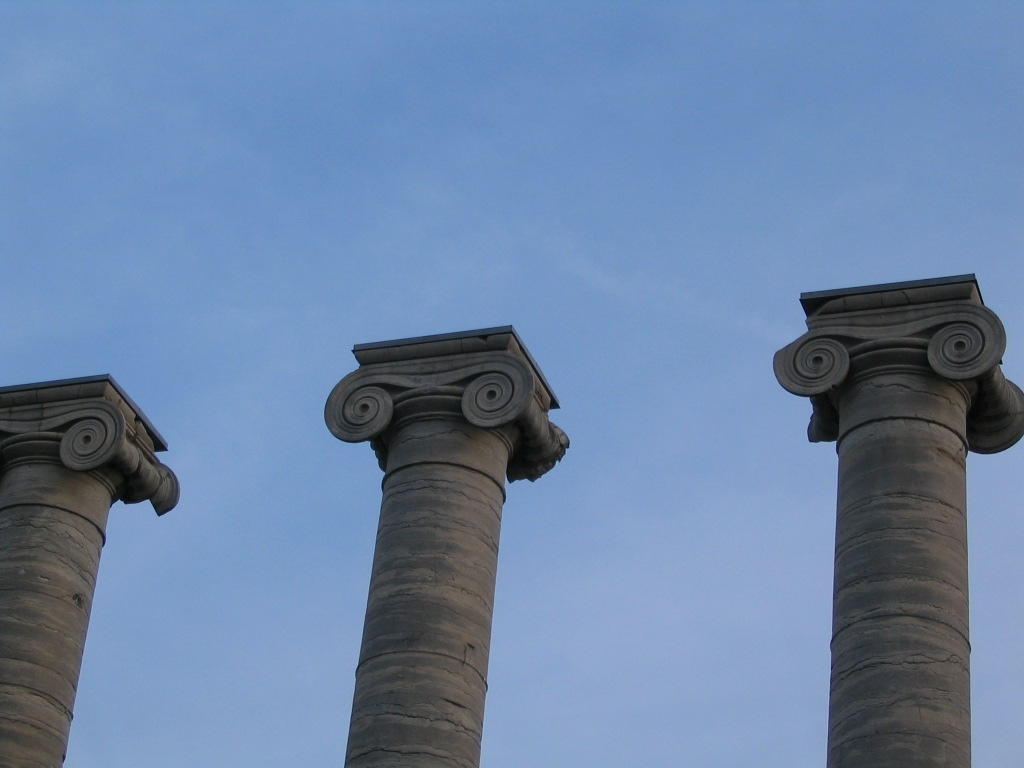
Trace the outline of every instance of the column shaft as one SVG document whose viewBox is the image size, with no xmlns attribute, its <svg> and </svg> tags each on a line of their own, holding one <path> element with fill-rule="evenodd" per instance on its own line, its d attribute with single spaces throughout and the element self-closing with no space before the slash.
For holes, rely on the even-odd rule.
<svg viewBox="0 0 1024 768">
<path fill-rule="evenodd" d="M 839 480 L 836 545 L 828 761 L 829 768 L 910 768 L 941 765 L 950 768 L 970 766 L 970 723 L 965 460 L 967 451 L 965 428 L 968 394 L 964 387 L 932 375 L 901 372 L 853 379 L 840 397 Z"/>
<path fill-rule="evenodd" d="M 353 351 L 361 366 L 334 386 L 325 409 L 325 420 L 333 435 L 347 442 L 370 441 L 386 476 L 354 698 L 346 763 L 347 768 L 475 768 L 479 765 L 495 580 L 505 480 L 538 479 L 562 459 L 569 442 L 563 431 L 548 421 L 548 411 L 559 406 L 551 390 L 512 326 L 358 345 Z"/>
<path fill-rule="evenodd" d="M 68 470 L 59 462 L 57 439 L 31 439 L 8 442 L 2 453 L 6 470 L 0 479 L 0 745 L 0 768 L 54 768 L 63 765 L 108 511 L 113 500 L 112 489 L 99 475 Z"/>
<path fill-rule="evenodd" d="M 966 469 L 967 452 L 994 453 L 1011 447 L 1024 436 L 1024 393 L 999 370 L 1007 338 L 1000 319 L 984 305 L 973 274 L 810 293 L 801 296 L 809 331 L 777 353 L 773 365 L 780 384 L 793 394 L 809 397 L 813 408 L 807 437 L 814 442 L 836 440 L 839 463 L 828 750 L 828 768 L 967 768 L 971 767 Z"/>
<path fill-rule="evenodd" d="M 353 768 L 445 766 L 473 768 L 479 761 L 505 468 L 509 461 L 510 443 L 502 430 L 481 429 L 462 420 L 458 397 L 418 398 L 414 407 L 434 412 L 420 418 L 403 418 L 401 405 L 396 410 L 396 424 L 390 439 L 377 540 L 355 693 L 346 766 Z"/>
<path fill-rule="evenodd" d="M 64 761 L 101 552 L 111 503 L 119 499 L 129 503 L 149 499 L 159 515 L 170 510 L 178 499 L 178 483 L 172 472 L 156 460 L 154 452 L 166 449 L 161 437 L 111 377 L 107 375 L 0 388 L 0 768 L 60 768 Z"/>
</svg>

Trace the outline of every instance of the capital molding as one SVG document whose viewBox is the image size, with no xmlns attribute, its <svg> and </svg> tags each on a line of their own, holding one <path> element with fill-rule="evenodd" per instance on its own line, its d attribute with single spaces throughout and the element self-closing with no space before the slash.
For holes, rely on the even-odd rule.
<svg viewBox="0 0 1024 768">
<path fill-rule="evenodd" d="M 325 406 L 325 420 L 330 431 L 339 439 L 348 442 L 372 441 L 382 466 L 386 461 L 385 431 L 394 424 L 396 402 L 406 403 L 413 399 L 443 393 L 460 397 L 461 419 L 485 430 L 513 426 L 519 428 L 507 474 L 509 480 L 540 478 L 561 459 L 570 443 L 564 432 L 548 420 L 547 411 L 557 407 L 557 400 L 511 326 L 356 346 L 354 353 L 362 366 L 335 385 Z"/>
<path fill-rule="evenodd" d="M 18 454 L 20 460 L 24 460 L 23 450 L 38 440 L 59 442 L 58 459 L 68 469 L 85 472 L 113 469 L 122 479 L 117 485 L 118 497 L 127 504 L 150 500 L 158 516 L 175 507 L 179 497 L 179 484 L 173 472 L 156 458 L 155 453 L 167 449 L 163 439 L 109 375 L 90 377 L 0 388 L 0 447 L 6 455 Z"/>
<path fill-rule="evenodd" d="M 968 415 L 967 436 L 972 451 L 991 454 L 1008 448 L 1024 436 L 1024 393 L 1004 377 L 1000 365 L 1007 341 L 1004 327 L 996 314 L 983 305 L 974 275 L 805 294 L 801 297 L 807 314 L 808 332 L 776 353 L 774 360 L 775 377 L 789 393 L 811 398 L 813 413 L 808 433 L 812 441 L 836 440 L 838 419 L 833 395 L 851 379 L 898 368 L 931 374 L 949 381 L 970 384 L 973 401 Z"/>
</svg>

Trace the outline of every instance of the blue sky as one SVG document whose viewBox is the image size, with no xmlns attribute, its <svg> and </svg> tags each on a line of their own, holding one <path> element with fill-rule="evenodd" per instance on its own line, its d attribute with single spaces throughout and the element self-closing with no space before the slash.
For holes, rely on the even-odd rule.
<svg viewBox="0 0 1024 768">
<path fill-rule="evenodd" d="M 341 765 L 379 501 L 380 474 L 369 446 L 338 443 L 323 426 L 322 407 L 333 385 L 355 367 L 352 344 L 514 323 L 563 403 L 553 418 L 573 439 L 565 461 L 537 483 L 513 483 L 505 506 L 483 756 L 484 768 L 651 765 L 811 767 L 824 761 L 836 462 L 833 446 L 805 442 L 809 403 L 784 392 L 771 376 L 772 353 L 804 332 L 800 292 L 973 272 L 1008 331 L 1007 377 L 1024 383 L 1024 173 L 1024 5 L 1008 2 L 554 2 L 8 2 L 0 5 L 0 343 L 5 385 L 110 372 L 170 442 L 165 459 L 182 481 L 180 507 L 158 520 L 146 506 L 117 506 L 111 516 L 73 726 L 67 768 Z M 969 459 L 975 753 L 978 765 L 1011 765 L 1023 751 L 1024 526 L 1020 450 Z"/>
</svg>

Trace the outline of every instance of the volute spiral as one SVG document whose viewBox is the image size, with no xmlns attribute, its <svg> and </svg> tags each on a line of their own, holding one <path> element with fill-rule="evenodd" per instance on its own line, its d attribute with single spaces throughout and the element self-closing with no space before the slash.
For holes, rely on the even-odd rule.
<svg viewBox="0 0 1024 768">
<path fill-rule="evenodd" d="M 980 376 L 998 365 L 1005 350 L 1005 331 L 997 318 L 992 317 L 993 322 L 984 322 L 987 318 L 980 315 L 967 321 L 951 323 L 940 328 L 931 338 L 928 345 L 928 361 L 933 370 L 940 375 L 951 380 L 965 380 Z"/>
<path fill-rule="evenodd" d="M 61 438 L 59 452 L 62 463 L 71 470 L 86 471 L 102 466 L 113 458 L 123 443 L 125 431 L 124 422 L 104 410 L 97 410 L 90 415 L 75 422 L 69 427 Z"/>
<path fill-rule="evenodd" d="M 391 395 L 383 388 L 371 385 L 361 386 L 359 381 L 348 382 L 344 381 L 330 394 L 325 411 L 325 417 L 328 428 L 338 439 L 348 442 L 361 442 L 372 438 L 385 429 L 391 420 L 393 412 L 393 403 Z"/>
<path fill-rule="evenodd" d="M 504 370 L 485 373 L 472 380 L 467 386 L 462 397 L 462 411 L 467 420 L 474 425 L 486 428 L 501 425 L 514 419 L 527 407 L 533 395 L 533 378 L 518 369 L 510 366 Z"/>
<path fill-rule="evenodd" d="M 780 384 L 788 391 L 796 395 L 809 396 L 825 393 L 842 383 L 848 374 L 850 366 L 850 356 L 845 346 L 835 339 L 817 336 L 790 345 L 777 352 L 774 361 L 775 374 Z"/>
</svg>

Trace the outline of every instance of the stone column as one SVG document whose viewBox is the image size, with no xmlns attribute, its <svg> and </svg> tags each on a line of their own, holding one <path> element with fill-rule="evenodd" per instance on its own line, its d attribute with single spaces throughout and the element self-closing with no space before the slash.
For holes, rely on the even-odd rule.
<svg viewBox="0 0 1024 768">
<path fill-rule="evenodd" d="M 997 316 L 984 306 L 973 274 L 956 277 L 802 294 L 809 332 L 775 355 L 775 375 L 787 391 L 811 398 L 813 412 L 808 432 L 811 442 L 836 440 L 839 466 L 828 753 L 828 768 L 968 768 L 970 761 L 969 639 L 965 461 L 967 452 L 994 453 L 1012 446 L 1024 432 L 1024 395 L 1000 373 L 1006 334 Z"/>
<path fill-rule="evenodd" d="M 337 384 L 326 405 L 326 421 L 334 436 L 349 442 L 370 441 L 384 473 L 383 496 L 354 699 L 346 761 L 347 768 L 475 768 L 479 762 L 499 534 L 506 479 L 537 479 L 563 456 L 569 442 L 562 431 L 548 421 L 547 411 L 558 406 L 553 394 L 512 327 L 506 327 L 356 346 L 353 351 L 361 367 Z"/>
<path fill-rule="evenodd" d="M 110 376 L 96 376 L 0 389 L 0 768 L 57 768 L 63 764 L 100 556 L 109 508 L 118 499 L 131 503 L 149 499 L 159 515 L 170 510 L 178 499 L 178 484 L 172 472 L 156 460 L 153 453 L 167 449 L 161 437 Z"/>
</svg>

